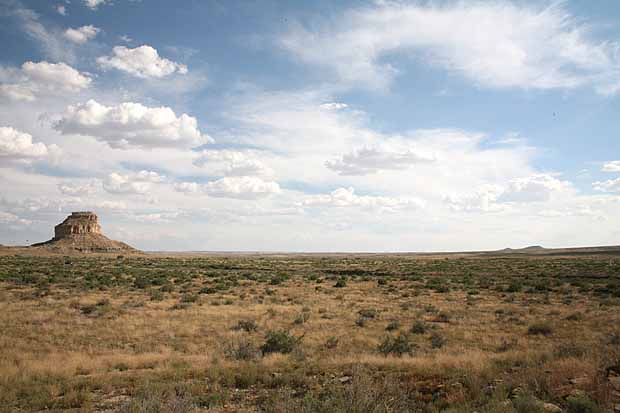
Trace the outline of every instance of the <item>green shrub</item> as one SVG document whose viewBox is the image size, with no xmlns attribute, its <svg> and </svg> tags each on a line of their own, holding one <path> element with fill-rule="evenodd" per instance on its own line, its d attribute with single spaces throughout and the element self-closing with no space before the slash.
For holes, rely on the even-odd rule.
<svg viewBox="0 0 620 413">
<path fill-rule="evenodd" d="M 415 322 L 414 323 L 412 327 L 411 326 L 410 332 L 413 334 L 423 334 L 427 332 L 428 328 L 425 322 L 419 320 Z"/>
<path fill-rule="evenodd" d="M 568 397 L 567 402 L 567 413 L 598 413 L 602 410 L 597 406 L 597 404 L 584 395 L 585 396 L 574 396 Z"/>
<path fill-rule="evenodd" d="M 521 291 L 521 284 L 517 282 L 513 282 L 507 287 L 506 292 L 512 293 L 516 293 Z"/>
<path fill-rule="evenodd" d="M 338 338 L 334 336 L 331 336 L 326 340 L 325 347 L 329 349 L 332 349 L 337 347 L 339 342 Z"/>
<path fill-rule="evenodd" d="M 430 339 L 431 343 L 431 347 L 434 349 L 438 349 L 443 347 L 446 343 L 446 339 L 441 335 L 440 334 L 436 332 L 431 335 Z"/>
<path fill-rule="evenodd" d="M 385 337 L 383 341 L 378 345 L 378 351 L 385 356 L 387 356 L 391 354 L 400 357 L 405 354 L 412 354 L 414 350 L 414 346 L 406 335 L 401 334 L 395 337 L 389 336 Z"/>
<path fill-rule="evenodd" d="M 534 397 L 530 395 L 521 395 L 512 400 L 512 402 L 514 409 L 517 413 L 543 413 L 543 409 L 542 404 L 539 400 Z"/>
<path fill-rule="evenodd" d="M 258 327 L 257 323 L 253 320 L 240 320 L 237 324 L 237 325 L 233 327 L 233 330 L 242 330 L 246 332 L 252 332 L 256 331 Z"/>
<path fill-rule="evenodd" d="M 261 348 L 262 352 L 266 354 L 277 352 L 286 354 L 292 352 L 295 348 L 300 342 L 302 338 L 296 338 L 289 332 L 285 330 L 279 330 L 275 331 L 271 331 L 267 333 L 265 342 Z"/>
<path fill-rule="evenodd" d="M 306 312 L 301 312 L 294 320 L 294 324 L 296 324 L 298 325 L 306 323 L 309 319 L 310 318 L 310 314 Z"/>
<path fill-rule="evenodd" d="M 197 301 L 198 300 L 198 296 L 194 294 L 185 294 L 180 298 L 180 302 L 183 303 L 193 303 Z"/>
<path fill-rule="evenodd" d="M 336 288 L 342 288 L 346 287 L 346 280 L 342 278 L 338 280 L 334 286 Z"/>
<path fill-rule="evenodd" d="M 400 327 L 400 322 L 396 320 L 392 320 L 386 327 L 386 331 L 391 331 L 398 330 Z"/>
<path fill-rule="evenodd" d="M 547 336 L 552 334 L 552 328 L 549 323 L 545 322 L 537 322 L 532 324 L 528 327 L 528 331 L 527 331 L 529 335 L 542 335 Z"/>
<path fill-rule="evenodd" d="M 363 310 L 359 310 L 358 313 L 361 317 L 364 317 L 370 319 L 374 319 L 378 314 L 377 310 L 373 309 L 361 309 Z"/>
</svg>

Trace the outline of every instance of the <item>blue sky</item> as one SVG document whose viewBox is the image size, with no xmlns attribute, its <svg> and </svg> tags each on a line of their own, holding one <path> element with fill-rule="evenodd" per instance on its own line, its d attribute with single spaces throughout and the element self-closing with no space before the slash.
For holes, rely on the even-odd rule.
<svg viewBox="0 0 620 413">
<path fill-rule="evenodd" d="M 0 185 L 0 244 L 18 244 L 50 238 L 52 226 L 73 210 L 92 209 L 100 214 L 106 233 L 142 248 L 181 250 L 406 251 L 489 249 L 529 245 L 564 246 L 620 243 L 620 143 L 617 136 L 620 87 L 620 10 L 615 1 L 470 1 L 280 2 L 115 0 L 30 1 L 0 0 Z"/>
</svg>

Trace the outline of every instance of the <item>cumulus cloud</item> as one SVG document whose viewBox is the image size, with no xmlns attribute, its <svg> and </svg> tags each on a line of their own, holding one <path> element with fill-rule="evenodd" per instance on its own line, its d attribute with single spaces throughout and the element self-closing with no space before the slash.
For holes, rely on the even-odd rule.
<svg viewBox="0 0 620 413">
<path fill-rule="evenodd" d="M 214 175 L 235 176 L 244 176 L 267 175 L 272 171 L 258 159 L 253 159 L 249 153 L 245 152 L 230 150 L 205 150 L 198 153 L 193 162 L 194 165 L 200 167 L 208 167 Z"/>
<path fill-rule="evenodd" d="M 553 176 L 548 174 L 535 174 L 525 177 L 513 179 L 503 185 L 497 185 L 491 184 L 483 185 L 471 194 L 446 196 L 444 200 L 453 211 L 484 212 L 497 212 L 506 210 L 511 204 L 541 202 L 545 202 L 551 200 L 554 195 L 565 194 L 572 190 L 572 183 L 560 180 Z"/>
<path fill-rule="evenodd" d="M 159 183 L 163 182 L 165 178 L 157 173 L 152 171 L 143 171 L 145 170 L 136 173 L 126 174 L 122 174 L 114 172 L 109 174 L 103 182 L 103 187 L 107 192 L 117 194 L 147 194 L 151 188 L 153 183 Z"/>
<path fill-rule="evenodd" d="M 611 161 L 604 164 L 602 168 L 602 171 L 607 172 L 620 172 L 620 160 L 616 160 L 618 161 Z"/>
<path fill-rule="evenodd" d="M 569 190 L 572 186 L 570 182 L 566 181 L 562 181 L 549 174 L 535 174 L 530 176 L 511 180 L 498 199 L 501 202 L 537 202 L 548 201 L 554 193 L 558 193 Z"/>
<path fill-rule="evenodd" d="M 275 182 L 269 181 L 265 181 L 261 178 L 249 176 L 236 176 L 234 177 L 225 177 L 215 181 L 211 181 L 204 185 L 204 191 L 209 195 L 215 197 L 235 198 L 246 199 L 254 199 L 263 197 L 280 192 L 280 186 Z"/>
<path fill-rule="evenodd" d="M 82 196 L 93 195 L 97 190 L 97 186 L 95 182 L 77 183 L 66 182 L 58 184 L 58 189 L 63 195 L 74 196 Z"/>
<path fill-rule="evenodd" d="M 258 177 L 248 176 L 231 176 L 208 182 L 205 184 L 200 184 L 192 182 L 178 183 L 174 185 L 174 189 L 179 192 L 188 193 L 203 193 L 213 197 L 232 198 L 249 200 L 262 198 L 280 192 L 280 187 L 277 182 L 270 181 L 266 181 Z"/>
<path fill-rule="evenodd" d="M 161 212 L 157 213 L 136 214 L 131 217 L 138 222 L 151 223 L 158 223 L 171 222 L 175 219 L 179 217 L 180 213 L 178 212 Z"/>
<path fill-rule="evenodd" d="M 0 127 L 0 159 L 9 160 L 29 161 L 46 158 L 51 156 L 55 156 L 61 150 L 55 145 L 46 145 L 40 142 L 33 142 L 33 138 L 30 134 L 20 131 L 12 127 Z"/>
<path fill-rule="evenodd" d="M 122 46 L 118 46 L 114 47 L 111 56 L 102 56 L 97 58 L 97 62 L 102 69 L 116 69 L 140 78 L 161 78 L 175 73 L 186 74 L 188 70 L 185 65 L 160 57 L 156 49 L 147 45 L 143 45 L 132 49 Z"/>
<path fill-rule="evenodd" d="M 64 112 L 58 115 L 59 119 L 55 121 L 53 127 L 63 134 L 74 134 L 91 136 L 115 148 L 126 149 L 133 147 L 147 148 L 164 147 L 174 147 L 183 148 L 195 146 L 209 142 L 210 138 L 199 131 L 196 118 L 183 114 L 178 117 L 170 107 L 146 107 L 139 103 L 127 102 L 114 106 L 107 106 L 100 104 L 94 100 L 90 100 L 86 103 L 68 106 Z"/>
<path fill-rule="evenodd" d="M 66 8 L 65 5 L 59 4 L 56 7 L 56 11 L 61 15 L 66 16 L 67 14 Z"/>
<path fill-rule="evenodd" d="M 616 93 L 620 88 L 620 77 L 617 72 L 619 61 L 619 43 L 591 40 L 587 26 L 563 8 L 563 2 L 555 2 L 546 7 L 501 1 L 449 2 L 445 4 L 412 2 L 377 2 L 374 6 L 355 9 L 336 19 L 337 24 L 320 26 L 314 25 L 311 29 L 297 26 L 280 38 L 280 45 L 302 61 L 331 68 L 343 82 L 361 87 L 386 88 L 395 76 L 405 70 L 394 62 L 398 53 L 422 57 L 425 62 L 460 74 L 478 84 L 493 88 L 517 88 L 532 89 L 573 88 L 587 84 L 593 85 L 600 93 Z"/>
<path fill-rule="evenodd" d="M 33 101 L 39 96 L 44 95 L 48 95 L 72 93 L 78 92 L 89 87 L 92 80 L 89 76 L 79 71 L 64 63 L 51 63 L 44 61 L 36 63 L 29 61 L 22 64 L 21 69 L 11 68 L 4 68 L 0 67 L 0 95 L 14 100 Z"/>
<path fill-rule="evenodd" d="M 328 194 L 323 194 L 307 196 L 302 202 L 302 205 L 308 207 L 358 207 L 372 210 L 377 209 L 383 211 L 394 211 L 402 209 L 416 209 L 424 207 L 425 203 L 420 199 L 409 197 L 389 197 L 381 196 L 359 195 L 355 194 L 354 188 L 350 187 L 346 188 L 339 188 Z"/>
<path fill-rule="evenodd" d="M 97 10 L 100 5 L 110 4 L 112 0 L 84 0 L 84 2 L 85 6 L 92 10 Z"/>
<path fill-rule="evenodd" d="M 596 190 L 604 192 L 620 192 L 620 178 L 616 178 L 618 179 L 612 179 L 604 181 L 598 181 L 593 183 L 593 186 Z"/>
<path fill-rule="evenodd" d="M 195 182 L 182 182 L 180 183 L 175 183 L 173 186 L 174 190 L 178 192 L 189 194 L 193 194 L 198 193 L 201 191 L 201 185 Z"/>
<path fill-rule="evenodd" d="M 444 200 L 449 206 L 454 211 L 479 212 L 498 212 L 504 210 L 505 206 L 497 203 L 499 197 L 505 189 L 498 185 L 483 185 L 474 192 L 474 193 L 462 195 L 450 195 L 445 197 Z"/>
<path fill-rule="evenodd" d="M 382 146 L 374 147 L 363 147 L 343 156 L 338 159 L 326 161 L 325 166 L 341 175 L 364 175 L 376 173 L 382 170 L 400 170 L 408 168 L 415 164 L 434 162 L 436 157 L 432 154 L 409 148 L 407 149 L 399 149 Z"/>
<path fill-rule="evenodd" d="M 99 202 L 92 204 L 95 208 L 93 209 L 114 210 L 124 210 L 128 208 L 126 202 L 122 201 L 112 201 L 106 200 L 104 201 Z"/>
<path fill-rule="evenodd" d="M 347 108 L 348 106 L 347 104 L 338 102 L 332 102 L 328 103 L 320 104 L 320 108 L 327 110 L 338 110 Z"/>
<path fill-rule="evenodd" d="M 142 170 L 134 174 L 135 178 L 135 179 L 146 182 L 156 183 L 160 183 L 165 181 L 165 176 L 163 176 L 158 173 L 153 171 Z"/>
<path fill-rule="evenodd" d="M 75 29 L 71 28 L 67 29 L 64 33 L 64 37 L 70 41 L 79 44 L 83 44 L 87 42 L 97 36 L 100 31 L 100 29 L 92 25 L 86 25 Z"/>
</svg>

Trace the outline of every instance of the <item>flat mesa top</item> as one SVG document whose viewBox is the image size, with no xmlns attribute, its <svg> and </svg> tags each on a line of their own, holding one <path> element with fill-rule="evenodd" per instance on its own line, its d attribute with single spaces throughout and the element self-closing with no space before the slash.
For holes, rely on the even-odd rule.
<svg viewBox="0 0 620 413">
<path fill-rule="evenodd" d="M 94 212 L 88 211 L 77 211 L 71 213 L 71 216 L 89 216 L 96 215 Z"/>
</svg>

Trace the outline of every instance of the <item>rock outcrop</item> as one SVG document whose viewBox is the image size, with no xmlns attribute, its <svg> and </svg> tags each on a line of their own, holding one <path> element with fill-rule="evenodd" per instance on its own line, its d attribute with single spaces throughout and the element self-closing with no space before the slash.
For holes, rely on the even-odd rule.
<svg viewBox="0 0 620 413">
<path fill-rule="evenodd" d="M 63 221 L 62 223 L 55 226 L 55 231 L 54 240 L 57 240 L 68 237 L 72 235 L 87 234 L 101 234 L 101 227 L 99 224 L 97 215 L 89 211 L 83 211 L 79 212 L 74 212 Z"/>
<path fill-rule="evenodd" d="M 89 253 L 130 253 L 139 251 L 128 245 L 122 242 L 111 240 L 102 234 L 101 227 L 96 214 L 89 211 L 82 211 L 78 212 L 74 212 L 61 223 L 55 226 L 54 231 L 54 237 L 50 240 L 46 242 L 35 244 L 32 247 L 44 249 L 51 252 L 66 253 L 76 252 Z"/>
</svg>

